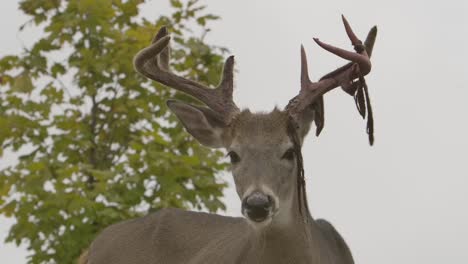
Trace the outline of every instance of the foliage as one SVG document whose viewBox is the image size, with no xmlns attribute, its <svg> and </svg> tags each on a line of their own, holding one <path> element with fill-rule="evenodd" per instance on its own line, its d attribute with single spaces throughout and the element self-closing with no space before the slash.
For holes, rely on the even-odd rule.
<svg viewBox="0 0 468 264">
<path fill-rule="evenodd" d="M 192 79 L 212 85 L 217 84 L 226 49 L 206 44 L 203 37 L 209 30 L 207 24 L 219 18 L 206 12 L 197 0 L 171 0 L 172 14 L 152 21 L 139 17 L 139 8 L 144 7 L 144 0 L 22 0 L 19 8 L 32 18 L 21 28 L 41 25 L 44 29 L 43 36 L 20 55 L 4 56 L 0 61 L 0 158 L 4 149 L 21 154 L 18 163 L 0 171 L 0 214 L 16 218 L 17 222 L 10 231 L 6 241 L 27 244 L 30 251 L 29 263 L 73 263 L 99 231 L 111 224 L 169 206 L 174 207 L 206 209 L 213 211 L 225 208 L 220 199 L 225 183 L 215 176 L 225 168 L 222 153 L 203 148 L 189 136 L 168 112 L 164 101 L 171 97 L 194 100 L 174 92 L 137 74 L 133 69 L 132 58 L 137 51 L 150 43 L 152 37 L 162 25 L 167 25 L 173 36 L 173 70 Z"/>
</svg>

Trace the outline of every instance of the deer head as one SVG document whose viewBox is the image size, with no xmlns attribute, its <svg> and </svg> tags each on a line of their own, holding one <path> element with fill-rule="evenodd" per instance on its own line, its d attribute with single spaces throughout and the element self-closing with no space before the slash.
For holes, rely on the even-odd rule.
<svg viewBox="0 0 468 264">
<path fill-rule="evenodd" d="M 309 80 L 305 50 L 301 47 L 301 88 L 299 94 L 292 99 L 283 111 L 276 109 L 269 113 L 252 113 L 248 110 L 240 111 L 233 100 L 233 75 L 234 57 L 230 57 L 226 60 L 220 84 L 214 89 L 176 75 L 169 70 L 169 47 L 170 37 L 165 27 L 160 30 L 149 47 L 143 49 L 135 56 L 134 65 L 137 71 L 151 79 L 190 95 L 204 103 L 207 107 L 171 100 L 167 102 L 168 106 L 177 116 L 189 133 L 205 146 L 215 148 L 225 148 L 230 158 L 237 192 L 242 202 L 242 213 L 253 224 L 276 222 L 282 223 L 291 221 L 295 215 L 309 216 L 308 210 L 302 161 L 301 146 L 304 138 L 308 133 L 311 125 L 315 120 L 317 136 L 322 130 L 324 123 L 323 95 L 334 88 L 341 87 L 347 92 L 354 95 L 361 114 L 365 111 L 366 104 L 370 120 L 372 120 L 366 85 L 363 77 L 371 71 L 370 56 L 376 36 L 376 27 L 371 30 L 364 44 L 356 37 L 345 18 L 343 17 L 346 32 L 356 52 L 346 51 L 314 39 L 316 43 L 329 52 L 350 61 L 347 65 L 329 73 L 317 82 Z M 368 133 L 372 135 L 372 123 Z"/>
</svg>

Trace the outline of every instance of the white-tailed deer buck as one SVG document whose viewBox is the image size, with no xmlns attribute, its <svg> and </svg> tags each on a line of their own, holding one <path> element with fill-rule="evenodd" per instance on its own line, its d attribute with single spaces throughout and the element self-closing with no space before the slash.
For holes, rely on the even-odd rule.
<svg viewBox="0 0 468 264">
<path fill-rule="evenodd" d="M 127 264 L 131 263 L 146 264 L 217 264 L 221 263 L 252 264 L 353 264 L 352 256 L 345 242 L 331 224 L 325 220 L 315 220 L 309 213 L 306 196 L 301 145 L 313 121 L 315 121 L 318 135 L 324 124 L 322 95 L 338 86 L 347 92 L 354 95 L 359 112 L 365 117 L 367 108 L 369 138 L 372 145 L 372 114 L 364 76 L 371 71 L 370 57 L 377 33 L 376 27 L 372 28 L 364 44 L 356 36 L 343 16 L 344 26 L 356 52 L 346 51 L 314 39 L 316 43 L 329 52 L 350 61 L 350 63 L 326 75 L 317 82 L 309 81 L 305 51 L 301 48 L 301 88 L 299 94 L 290 101 L 285 110 L 274 110 L 270 113 L 252 113 L 248 110 L 240 111 L 233 101 L 233 56 L 226 60 L 220 85 L 214 89 L 176 75 L 169 70 L 169 45 L 170 37 L 165 27 L 159 31 L 150 46 L 142 50 L 135 56 L 134 64 L 137 71 L 151 79 L 195 97 L 208 107 L 202 107 L 171 100 L 167 104 L 180 120 L 190 134 L 207 147 L 226 149 L 230 158 L 237 192 L 242 202 L 242 213 L 246 218 L 227 217 L 213 214 L 186 211 L 177 209 L 164 209 L 144 217 L 123 222 L 109 227 L 101 233 L 82 257 L 81 263 L 96 264 Z"/>
</svg>

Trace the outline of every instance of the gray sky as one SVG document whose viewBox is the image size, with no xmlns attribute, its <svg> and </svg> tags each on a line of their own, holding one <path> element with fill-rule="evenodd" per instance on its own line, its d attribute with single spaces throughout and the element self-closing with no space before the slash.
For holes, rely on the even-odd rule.
<svg viewBox="0 0 468 264">
<path fill-rule="evenodd" d="M 378 25 L 379 33 L 373 55 L 373 70 L 367 80 L 374 109 L 376 142 L 374 148 L 368 146 L 364 123 L 358 115 L 352 98 L 339 91 L 335 91 L 326 96 L 326 126 L 319 139 L 310 135 L 303 148 L 309 199 L 313 216 L 330 220 L 345 238 L 353 253 L 356 263 L 404 264 L 421 263 L 438 263 L 463 264 L 468 260 L 468 176 L 468 78 L 466 62 L 468 58 L 468 1 L 400 1 L 328 1 L 296 0 L 284 1 L 262 0 L 248 1 L 206 0 L 210 11 L 221 16 L 223 20 L 216 23 L 209 37 L 211 43 L 227 46 L 236 57 L 238 71 L 235 98 L 239 105 L 254 110 L 270 110 L 276 105 L 283 107 L 299 90 L 299 47 L 302 42 L 307 50 L 311 77 L 315 79 L 343 64 L 343 61 L 318 48 L 312 41 L 313 37 L 350 49 L 339 16 L 345 14 L 358 35 L 364 37 L 371 26 Z M 16 10 L 16 1 L 11 0 L 0 3 L 0 29 L 3 36 L 0 45 L 0 56 L 20 51 L 16 36 L 18 26 L 27 19 Z M 24 263 L 27 252 L 22 248 L 0 244 L 0 258 L 3 263 Z M 167 1 L 151 1 L 142 12 L 149 18 L 167 11 Z M 231 188 L 226 194 L 229 215 L 239 215 L 240 200 Z M 27 43 L 32 43 L 40 32 L 27 31 L 19 36 Z M 11 222 L 0 217 L 0 239 L 4 238 Z"/>
</svg>

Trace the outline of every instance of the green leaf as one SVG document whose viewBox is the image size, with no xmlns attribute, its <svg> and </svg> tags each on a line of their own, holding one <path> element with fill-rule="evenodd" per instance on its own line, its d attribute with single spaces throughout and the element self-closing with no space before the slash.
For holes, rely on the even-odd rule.
<svg viewBox="0 0 468 264">
<path fill-rule="evenodd" d="M 58 77 L 56 76 L 61 75 L 65 73 L 66 71 L 65 67 L 61 64 L 60 63 L 56 63 L 52 66 L 51 71 L 51 73 L 53 77 Z"/>
<path fill-rule="evenodd" d="M 16 209 L 17 205 L 17 202 L 15 201 L 11 201 L 4 206 L 0 208 L 0 212 L 6 216 L 7 217 L 11 217 L 14 213 Z"/>
<path fill-rule="evenodd" d="M 175 8 L 182 8 L 182 6 L 183 6 L 181 1 L 179 0 L 170 0 L 171 6 Z"/>
<path fill-rule="evenodd" d="M 30 93 L 34 88 L 30 75 L 28 71 L 25 71 L 19 75 L 14 79 L 14 83 L 12 89 L 14 91 L 24 93 Z"/>
</svg>

